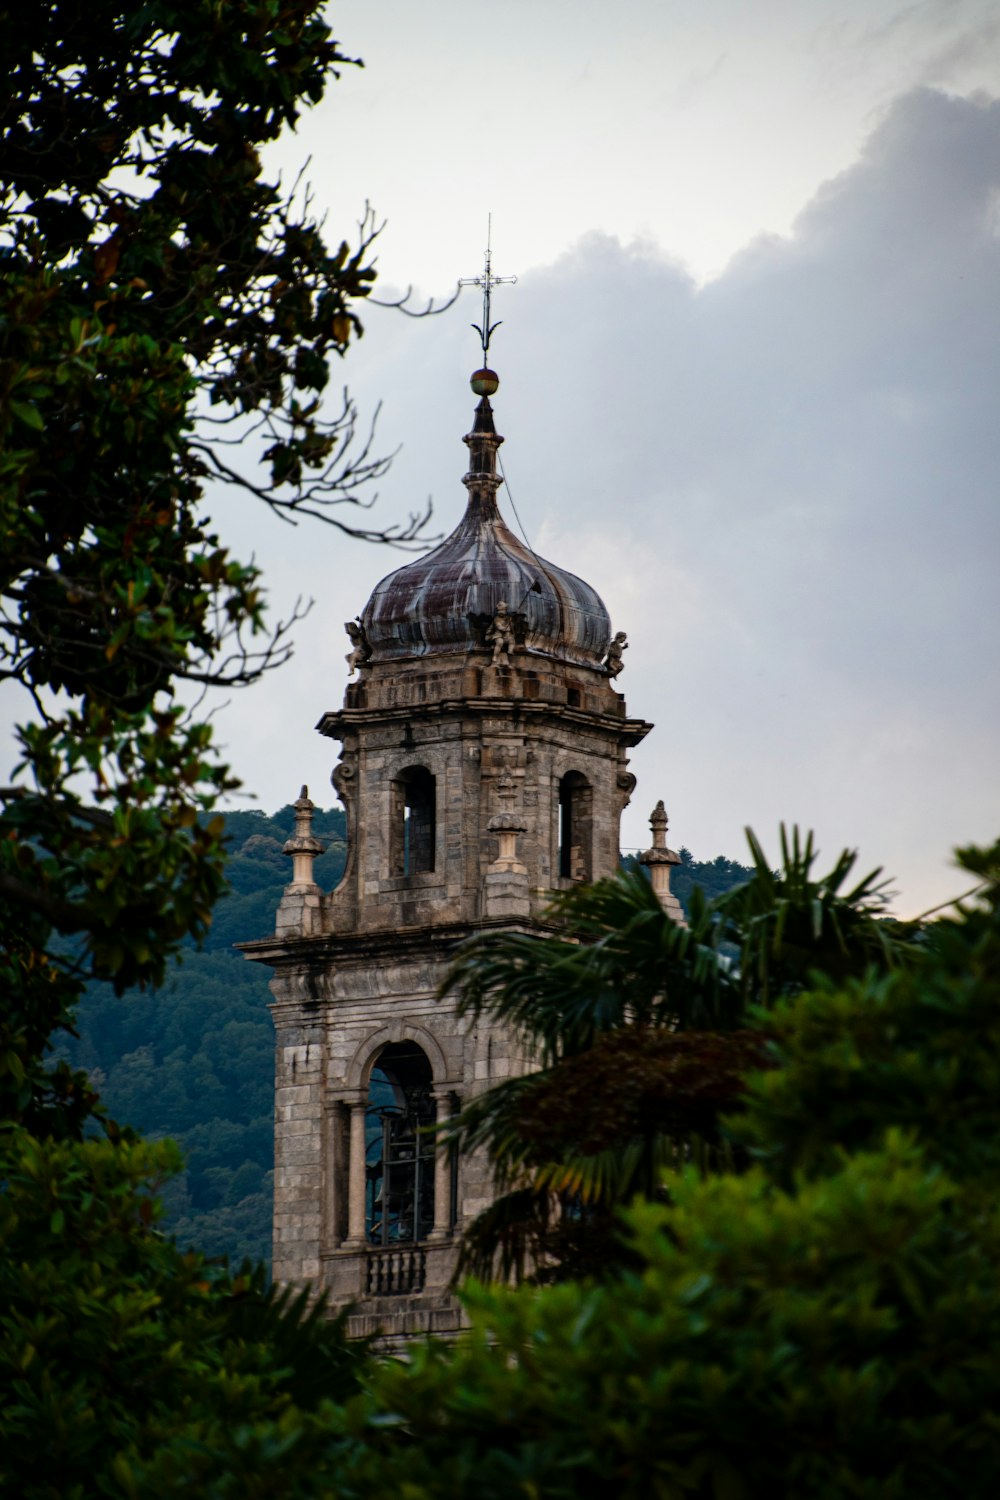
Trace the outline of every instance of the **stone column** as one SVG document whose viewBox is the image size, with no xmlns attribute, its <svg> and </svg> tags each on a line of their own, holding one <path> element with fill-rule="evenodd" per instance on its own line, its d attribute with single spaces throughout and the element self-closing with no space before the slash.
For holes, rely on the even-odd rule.
<svg viewBox="0 0 1000 1500">
<path fill-rule="evenodd" d="M 339 1106 L 335 1103 L 325 1105 L 322 1116 L 323 1145 L 321 1177 L 323 1200 L 321 1227 L 321 1251 L 326 1251 L 336 1246 L 339 1240 L 337 1229 L 337 1216 L 341 1186 L 337 1179 L 338 1151 Z"/>
<path fill-rule="evenodd" d="M 365 1189 L 366 1183 L 365 1132 L 367 1100 L 363 1098 L 350 1103 L 349 1171 L 348 1176 L 348 1235 L 342 1246 L 346 1249 L 361 1249 L 365 1244 Z"/>
<path fill-rule="evenodd" d="M 451 1238 L 451 1150 L 439 1136 L 436 1141 L 434 1172 L 434 1223 L 429 1239 L 434 1242 Z M 439 1126 L 452 1116 L 452 1096 L 448 1090 L 434 1090 L 436 1109 L 436 1122 Z"/>
</svg>

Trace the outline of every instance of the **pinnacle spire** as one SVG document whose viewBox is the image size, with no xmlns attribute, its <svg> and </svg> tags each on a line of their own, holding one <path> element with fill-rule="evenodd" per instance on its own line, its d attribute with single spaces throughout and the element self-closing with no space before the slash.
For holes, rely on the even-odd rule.
<svg viewBox="0 0 1000 1500">
<path fill-rule="evenodd" d="M 492 272 L 491 214 L 488 219 L 488 231 L 483 273 L 478 277 L 460 279 L 459 286 L 477 286 L 483 293 L 482 323 L 471 325 L 480 337 L 484 365 L 474 372 L 470 380 L 473 392 L 481 398 L 477 407 L 472 431 L 463 440 L 470 448 L 470 466 L 464 480 L 470 494 L 470 512 L 478 509 L 484 515 L 498 515 L 496 507 L 496 492 L 502 480 L 496 475 L 496 451 L 503 439 L 496 433 L 489 399 L 499 388 L 499 377 L 487 364 L 491 337 L 501 322 L 491 322 L 491 302 L 493 289 L 502 284 L 516 284 L 517 276 L 497 276 Z"/>
<path fill-rule="evenodd" d="M 497 474 L 497 450 L 504 439 L 496 431 L 488 395 L 483 393 L 477 406 L 472 430 L 462 439 L 469 449 L 469 469 L 462 480 L 469 492 L 469 514 L 479 513 L 483 517 L 499 517 L 495 495 L 503 479 Z M 473 376 L 474 389 L 477 382 Z"/>
</svg>

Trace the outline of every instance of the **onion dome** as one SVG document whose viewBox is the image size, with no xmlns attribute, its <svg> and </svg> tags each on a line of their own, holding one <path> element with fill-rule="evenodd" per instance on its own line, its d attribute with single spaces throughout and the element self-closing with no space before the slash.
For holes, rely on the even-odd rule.
<svg viewBox="0 0 1000 1500">
<path fill-rule="evenodd" d="M 611 638 L 610 618 L 602 600 L 587 582 L 537 556 L 506 527 L 497 505 L 496 453 L 503 438 L 496 433 L 489 398 L 500 383 L 491 370 L 478 370 L 473 377 L 473 391 L 481 395 L 472 431 L 463 439 L 470 449 L 470 469 L 462 481 L 470 492 L 466 512 L 456 530 L 434 550 L 387 576 L 376 586 L 360 618 L 370 652 L 369 663 L 482 647 L 501 602 L 511 614 L 518 645 L 528 652 L 595 667 L 603 663 Z"/>
</svg>

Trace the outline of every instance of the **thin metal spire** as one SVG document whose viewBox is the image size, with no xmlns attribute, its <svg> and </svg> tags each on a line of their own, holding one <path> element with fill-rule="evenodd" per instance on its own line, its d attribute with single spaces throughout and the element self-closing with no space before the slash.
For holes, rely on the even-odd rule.
<svg viewBox="0 0 1000 1500">
<path fill-rule="evenodd" d="M 517 276 L 496 276 L 492 273 L 491 260 L 491 213 L 488 217 L 488 234 L 484 273 L 474 278 L 462 278 L 459 282 L 460 286 L 471 285 L 481 288 L 483 292 L 483 312 L 481 325 L 472 324 L 473 329 L 480 335 L 484 364 L 487 363 L 490 340 L 491 336 L 502 320 L 491 324 L 491 296 L 493 288 L 502 284 L 516 284 Z"/>
</svg>

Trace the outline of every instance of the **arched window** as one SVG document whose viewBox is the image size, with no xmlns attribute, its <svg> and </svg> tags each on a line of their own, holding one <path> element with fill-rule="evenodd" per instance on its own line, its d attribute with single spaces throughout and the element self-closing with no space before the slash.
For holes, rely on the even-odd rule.
<svg viewBox="0 0 1000 1500">
<path fill-rule="evenodd" d="M 593 878 L 592 846 L 593 840 L 592 817 L 593 798 L 591 785 L 581 773 L 572 771 L 563 776 L 559 784 L 559 874 L 562 878 L 587 883 Z"/>
<path fill-rule="evenodd" d="M 435 1145 L 433 1135 L 421 1133 L 435 1121 L 435 1104 L 431 1090 L 432 1072 L 426 1053 L 412 1041 L 385 1046 L 371 1071 L 366 1114 L 365 1150 L 366 1164 L 365 1238 L 370 1245 L 387 1246 L 418 1243 L 426 1239 L 434 1227 Z"/>
<path fill-rule="evenodd" d="M 436 786 L 434 776 L 424 767 L 417 766 L 405 769 L 392 783 L 390 846 L 390 868 L 393 876 L 407 877 L 422 873 L 433 873 L 435 866 L 436 823 Z"/>
</svg>

